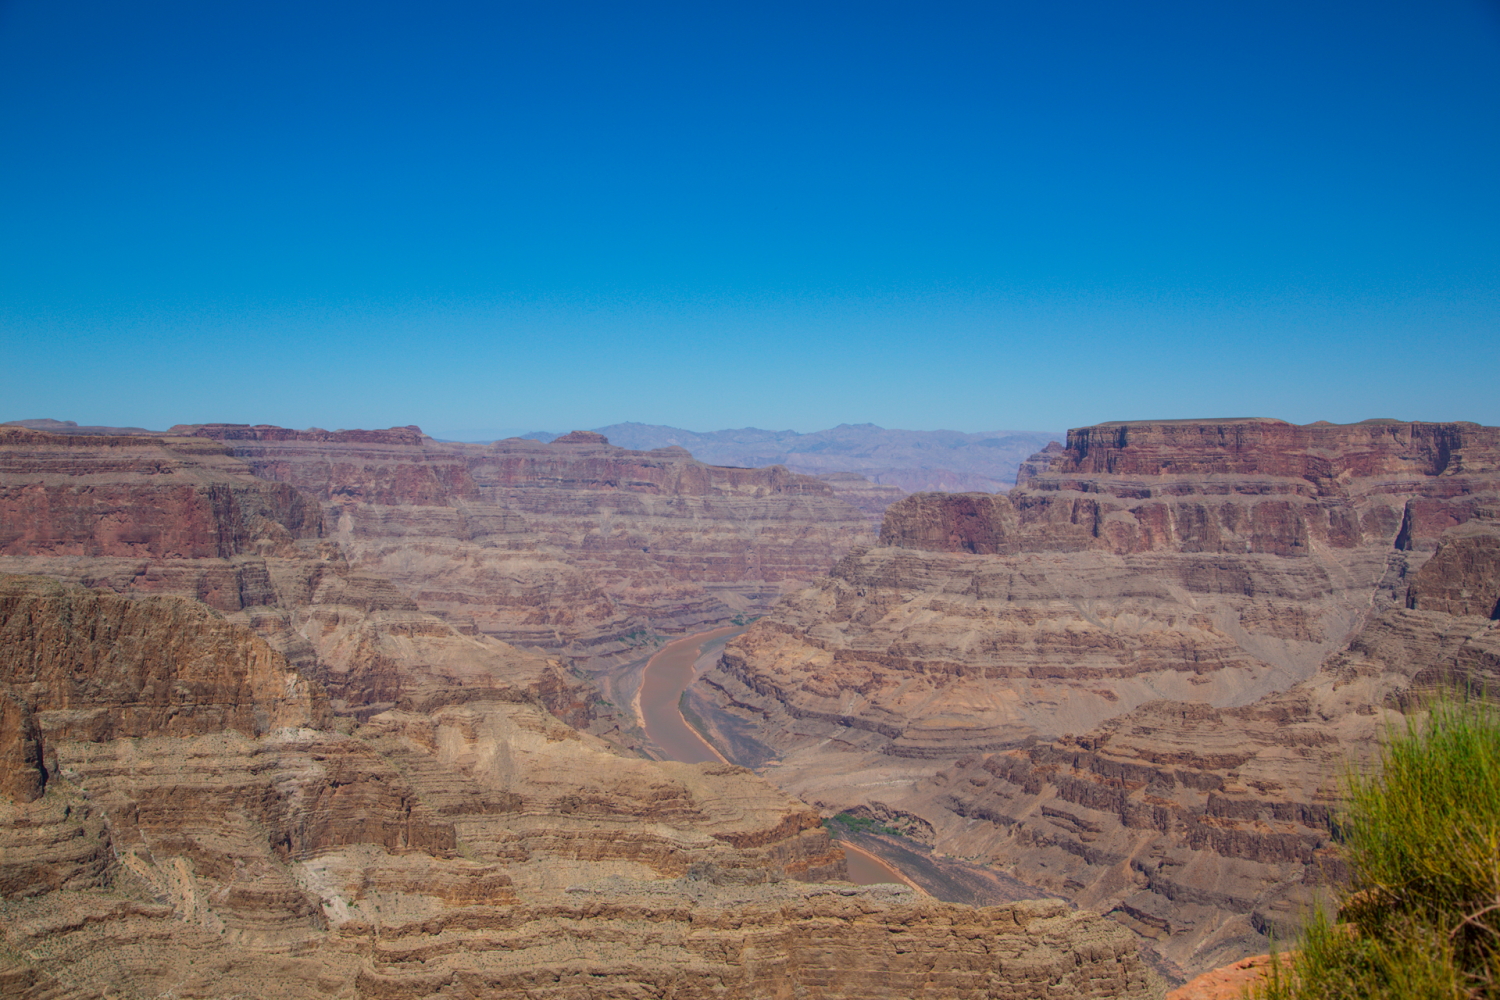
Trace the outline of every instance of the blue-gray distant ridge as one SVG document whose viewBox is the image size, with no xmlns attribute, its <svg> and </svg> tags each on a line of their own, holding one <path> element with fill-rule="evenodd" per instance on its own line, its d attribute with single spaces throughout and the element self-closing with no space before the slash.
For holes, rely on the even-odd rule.
<svg viewBox="0 0 1500 1000">
<path fill-rule="evenodd" d="M 872 424 L 844 425 L 808 433 L 747 428 L 700 432 L 665 426 L 629 422 L 594 428 L 616 445 L 637 450 L 679 445 L 707 464 L 750 467 L 780 464 L 792 470 L 817 475 L 854 472 L 880 484 L 896 486 L 911 493 L 924 490 L 1000 492 L 1014 485 L 1017 468 L 1027 457 L 1065 436 L 1060 432 L 1000 430 L 972 433 L 945 430 L 923 431 L 888 429 Z"/>
</svg>

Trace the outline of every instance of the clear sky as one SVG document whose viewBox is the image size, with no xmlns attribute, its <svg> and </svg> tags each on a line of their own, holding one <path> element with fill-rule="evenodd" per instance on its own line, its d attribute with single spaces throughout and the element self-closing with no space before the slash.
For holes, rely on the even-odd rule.
<svg viewBox="0 0 1500 1000">
<path fill-rule="evenodd" d="M 208 420 L 347 427 L 418 423 L 428 430 L 591 427 L 629 419 L 705 430 L 748 425 L 809 430 L 850 421 L 918 429 L 1060 428 L 1119 418 L 1263 415 L 1295 420 L 1466 419 L 1500 425 L 1500 4 L 1495 0 L 887 3 L 239 2 L 0 0 L 0 419 L 43 417 L 153 427 Z"/>
</svg>

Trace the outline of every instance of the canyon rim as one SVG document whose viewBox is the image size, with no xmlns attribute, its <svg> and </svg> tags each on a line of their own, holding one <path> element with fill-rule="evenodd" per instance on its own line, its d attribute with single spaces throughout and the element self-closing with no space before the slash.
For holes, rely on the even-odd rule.
<svg viewBox="0 0 1500 1000">
<path fill-rule="evenodd" d="M 1341 763 L 1370 757 L 1382 728 L 1435 686 L 1500 676 L 1500 427 L 1391 421 L 1301 425 L 1260 419 L 1117 423 L 1081 428 L 1028 459 L 1008 493 L 913 493 L 890 502 L 874 532 L 864 480 L 705 465 L 683 448 L 625 449 L 592 432 L 474 446 L 433 441 L 414 427 L 335 432 L 230 424 L 180 425 L 165 433 L 58 425 L 0 426 L 0 881 L 5 995 L 42 998 L 156 994 L 373 997 L 1150 997 L 1175 980 L 1264 951 L 1341 872 L 1330 829 Z M 731 624 L 744 628 L 686 689 L 682 710 L 730 763 L 667 761 L 631 708 L 646 660 L 668 639 Z M 837 836 L 892 863 L 1008 875 L 1032 898 L 975 907 L 900 885 L 853 886 Z"/>
</svg>

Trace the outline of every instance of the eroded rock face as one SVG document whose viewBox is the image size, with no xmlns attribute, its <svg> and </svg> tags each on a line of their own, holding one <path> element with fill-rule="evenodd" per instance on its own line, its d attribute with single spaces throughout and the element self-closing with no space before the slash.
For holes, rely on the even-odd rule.
<svg viewBox="0 0 1500 1000">
<path fill-rule="evenodd" d="M 247 629 L 230 625 L 203 604 L 169 598 L 131 599 L 36 578 L 0 576 L 0 688 L 22 705 L 49 739 L 106 740 L 154 735 L 192 735 L 230 730 L 256 736 L 276 728 L 325 725 L 329 711 L 321 689 L 292 669 L 281 655 Z"/>
<path fill-rule="evenodd" d="M 489 445 L 440 444 L 410 429 L 334 433 L 208 424 L 190 432 L 223 442 L 261 478 L 294 485 L 322 502 L 330 536 L 340 542 L 354 567 L 387 577 L 425 609 L 512 643 L 566 653 L 575 660 L 629 656 L 652 630 L 683 630 L 766 609 L 786 589 L 816 578 L 853 545 L 870 538 L 866 516 L 837 497 L 830 484 L 780 468 L 745 469 L 705 466 L 679 447 L 636 452 L 612 446 L 596 432 L 574 432 L 548 444 L 514 438 Z"/>
<path fill-rule="evenodd" d="M 1331 831 L 1345 767 L 1369 764 L 1388 725 L 1400 725 L 1400 710 L 1414 706 L 1411 693 L 1454 682 L 1492 688 L 1500 677 L 1500 628 L 1483 618 L 1394 609 L 1375 618 L 1345 650 L 1328 659 L 1314 678 L 1240 708 L 1216 708 L 1200 702 L 1150 702 L 1079 737 L 1041 742 L 1002 753 L 967 756 L 926 782 L 916 797 L 925 800 L 950 850 L 989 858 L 1026 880 L 1067 894 L 1081 904 L 1106 911 L 1154 942 L 1164 955 L 1193 971 L 1256 952 L 1270 929 L 1285 940 L 1318 893 L 1328 897 L 1344 878 Z"/>
<path fill-rule="evenodd" d="M 1490 616 L 1498 599 L 1488 516 L 1500 487 L 1500 430 L 1469 424 L 1289 425 L 1273 420 L 1108 425 L 1071 432 L 1067 448 L 1037 456 L 1010 494 L 914 494 L 888 509 L 879 546 L 858 549 L 727 647 L 722 662 L 694 690 L 694 708 L 741 736 L 733 750 L 777 761 L 777 783 L 831 809 L 863 803 L 919 815 L 933 824 L 938 849 L 1011 866 L 1016 877 L 1124 915 L 1142 933 L 1166 919 L 1162 951 L 1193 969 L 1265 949 L 1257 932 L 1295 912 L 1297 894 L 1267 895 L 1266 884 L 1305 883 L 1326 834 L 1318 829 L 1329 802 L 1312 775 L 1372 740 L 1379 724 L 1366 712 L 1434 664 L 1484 661 L 1485 625 L 1449 613 Z M 1228 775 L 1242 743 L 1261 755 L 1266 801 L 1243 807 L 1234 794 L 1262 795 Z M 1357 657 L 1374 679 L 1353 688 L 1318 671 L 1332 655 Z M 1130 765 L 1088 763 L 1100 734 L 1110 748 L 1140 737 Z M 1073 838 L 1028 868 L 1030 843 L 1053 846 L 1062 829 Z M 1331 711 L 1351 727 L 1348 738 L 1318 736 Z M 1346 644 L 1373 613 L 1382 613 L 1359 639 L 1381 650 L 1367 655 Z M 1024 788 L 1000 805 L 969 789 L 1009 787 Z M 1296 782 L 1268 775 L 1297 761 L 1312 761 Z M 1078 811 L 1073 792 L 1115 819 Z M 1156 849 L 1180 860 L 1145 871 Z M 1192 771 L 1172 776 L 1165 765 L 1176 753 Z M 1337 707 L 1310 707 L 1316 685 Z M 1166 775 L 1133 770 L 1138 756 Z"/>
<path fill-rule="evenodd" d="M 1332 488 L 1349 479 L 1380 477 L 1493 475 L 1500 471 L 1500 429 L 1465 422 L 1435 423 L 1374 420 L 1344 426 L 1321 422 L 1301 426 L 1267 418 L 1107 423 L 1070 431 L 1065 451 L 1047 465 L 1046 474 L 1066 481 L 1070 473 L 1086 476 L 1245 475 L 1298 479 Z"/>
<path fill-rule="evenodd" d="M 163 597 L 136 600 L 48 581 L 8 579 L 2 584 L 6 702 L 25 706 L 45 752 L 46 794 L 0 798 L 0 987 L 22 997 L 248 993 L 289 997 L 634 996 L 666 990 L 684 997 L 1149 997 L 1158 993 L 1126 930 L 1052 901 L 977 910 L 923 900 L 904 888 L 816 884 L 842 875 L 842 858 L 812 810 L 737 766 L 661 764 L 619 756 L 618 750 L 561 722 L 524 690 L 479 689 L 470 700 L 423 711 L 391 710 L 329 729 L 317 688 L 255 635 L 193 600 Z M 91 712 L 101 692 L 149 710 L 122 713 L 123 723 L 103 728 Z"/>
<path fill-rule="evenodd" d="M 0 990 L 21 997 L 248 993 L 271 996 L 634 996 L 671 990 L 675 996 L 1154 996 L 1154 984 L 1126 930 L 1051 902 L 974 910 L 919 899 L 906 889 L 859 889 L 842 882 L 844 858 L 813 810 L 739 767 L 647 762 L 568 724 L 603 729 L 612 715 L 560 664 L 425 612 L 409 593 L 347 557 L 359 541 L 353 523 L 401 534 L 464 507 L 490 474 L 515 484 L 615 474 L 607 464 L 585 471 L 544 452 L 476 476 L 466 462 L 394 462 L 381 450 L 425 448 L 414 429 L 345 435 L 258 432 L 242 440 L 343 449 L 321 482 L 316 461 L 284 459 L 287 483 L 265 483 L 219 442 L 175 436 L 0 440 L 0 488 L 24 495 L 49 460 L 59 479 L 7 539 L 0 566 L 47 576 L 0 582 L 0 762 Z M 744 499 L 804 496 L 805 479 L 740 470 L 719 478 L 670 455 L 651 474 L 669 478 L 662 503 L 733 522 Z M 101 529 L 100 495 L 122 510 L 124 530 Z M 310 488 L 339 519 L 328 532 L 303 497 Z M 565 449 L 618 451 L 581 437 Z"/>
<path fill-rule="evenodd" d="M 559 664 L 421 611 L 413 600 L 384 577 L 352 568 L 338 541 L 323 537 L 323 511 L 318 501 L 296 486 L 261 479 L 217 440 L 177 435 L 60 435 L 0 427 L 0 498 L 24 499 L 40 491 L 47 503 L 21 509 L 25 517 L 0 520 L 0 572 L 34 574 L 136 598 L 152 595 L 191 597 L 215 609 L 267 641 L 301 674 L 320 683 L 336 712 L 366 717 L 388 708 L 422 708 L 486 697 L 538 698 L 571 722 L 631 739 L 612 717 L 600 722 L 598 694 Z M 416 430 L 400 428 L 390 432 L 339 432 L 343 439 L 374 446 L 422 440 Z M 447 490 L 439 472 L 420 466 L 396 476 L 403 490 Z M 101 725 L 112 725 L 107 707 L 98 708 Z M 329 432 L 284 432 L 322 438 Z"/>
<path fill-rule="evenodd" d="M 44 793 L 46 782 L 46 774 L 41 737 L 31 708 L 7 688 L 0 689 L 0 796 L 22 803 L 34 801 Z"/>
<path fill-rule="evenodd" d="M 250 550 L 260 521 L 274 522 L 292 538 L 314 538 L 321 532 L 322 514 L 316 503 L 295 489 L 256 478 L 220 444 L 200 439 L 114 435 L 64 435 L 0 426 L 0 555 L 161 559 L 228 558 Z"/>
<path fill-rule="evenodd" d="M 1438 534 L 1494 503 L 1499 482 L 1500 430 L 1472 425 L 1374 424 L 1300 427 L 1273 421 L 1113 425 L 1079 430 L 1009 494 L 915 494 L 889 507 L 878 546 L 854 551 L 813 587 L 795 594 L 726 651 L 723 668 L 710 678 L 725 704 L 737 701 L 771 716 L 764 740 L 785 752 L 799 746 L 799 719 L 848 728 L 842 739 L 888 755 L 941 757 L 1035 736 L 1079 731 L 1154 697 L 1169 696 L 1233 706 L 1304 679 L 1341 643 L 1371 606 L 1404 598 L 1405 576 L 1436 546 Z M 1470 546 L 1443 558 L 1478 560 L 1473 571 L 1482 576 L 1490 556 Z M 1427 601 L 1489 601 L 1488 591 L 1440 599 L 1430 586 L 1417 586 Z"/>
<path fill-rule="evenodd" d="M 1479 508 L 1474 520 L 1445 533 L 1433 555 L 1415 576 L 1409 589 L 1407 607 L 1466 616 L 1477 615 L 1493 619 L 1500 618 L 1500 508 Z"/>
</svg>

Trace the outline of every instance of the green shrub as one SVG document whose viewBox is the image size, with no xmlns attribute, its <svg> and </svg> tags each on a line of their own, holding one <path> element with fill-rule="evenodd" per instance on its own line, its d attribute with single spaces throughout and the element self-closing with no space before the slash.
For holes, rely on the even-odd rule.
<svg viewBox="0 0 1500 1000">
<path fill-rule="evenodd" d="M 1273 977 L 1255 993 L 1266 1000 L 1360 1000 L 1367 998 L 1500 998 L 1500 720 L 1493 705 L 1472 701 L 1436 703 L 1423 726 L 1409 720 L 1404 732 L 1392 732 L 1382 752 L 1378 776 L 1350 775 L 1342 827 L 1353 890 L 1339 915 L 1346 923 L 1335 926 L 1323 915 L 1312 916 L 1296 953 L 1275 965 Z"/>
<path fill-rule="evenodd" d="M 846 812 L 833 816 L 832 821 L 841 825 L 851 832 L 862 833 L 879 833 L 897 836 L 903 836 L 902 830 L 879 823 L 872 818 L 852 815 Z"/>
</svg>

